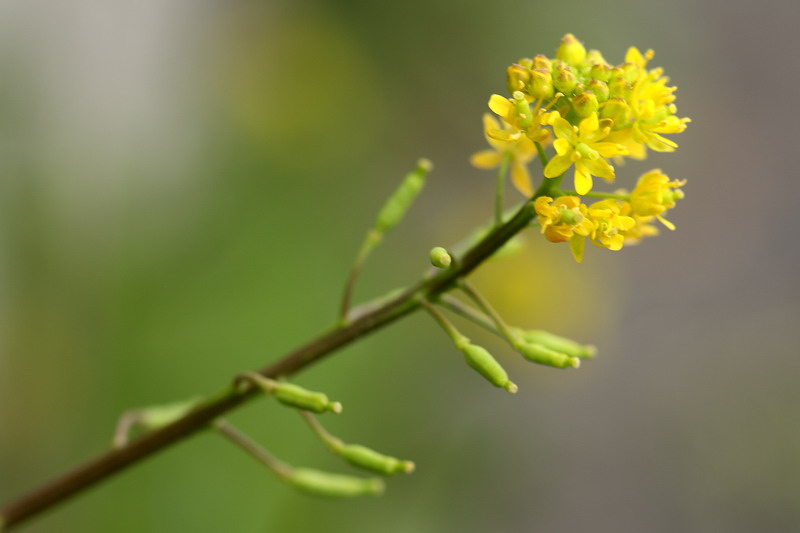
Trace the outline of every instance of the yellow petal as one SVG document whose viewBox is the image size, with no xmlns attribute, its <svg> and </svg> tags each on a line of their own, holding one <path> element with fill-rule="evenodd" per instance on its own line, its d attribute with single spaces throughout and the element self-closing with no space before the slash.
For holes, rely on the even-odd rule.
<svg viewBox="0 0 800 533">
<path fill-rule="evenodd" d="M 566 140 L 562 138 L 554 140 L 553 145 L 555 150 L 558 155 L 565 155 L 571 151 L 572 145 Z"/>
<path fill-rule="evenodd" d="M 660 215 L 656 215 L 656 218 L 669 229 L 671 230 L 675 230 L 676 228 L 674 224 L 664 218 Z"/>
<path fill-rule="evenodd" d="M 506 98 L 497 94 L 493 94 L 490 98 L 488 105 L 493 112 L 502 117 L 510 117 L 515 109 L 513 104 Z"/>
<path fill-rule="evenodd" d="M 499 141 L 508 142 L 515 141 L 519 139 L 521 135 L 521 132 L 516 132 L 508 130 L 493 129 L 486 131 L 486 135 L 491 138 Z"/>
<path fill-rule="evenodd" d="M 549 161 L 548 165 L 545 167 L 544 172 L 545 177 L 552 178 L 559 176 L 565 172 L 572 164 L 571 158 L 567 155 L 558 155 Z"/>
<path fill-rule="evenodd" d="M 512 166 L 511 173 L 511 178 L 512 182 L 519 192 L 520 192 L 527 197 L 533 196 L 532 186 L 530 176 L 527 167 L 522 164 L 517 163 Z"/>
<path fill-rule="evenodd" d="M 552 126 L 556 135 L 560 139 L 564 139 L 572 145 L 576 144 L 577 139 L 575 134 L 574 127 L 566 120 L 560 117 L 557 117 L 552 120 Z"/>
<path fill-rule="evenodd" d="M 470 162 L 475 168 L 488 169 L 496 168 L 501 163 L 502 156 L 499 152 L 492 150 L 484 150 L 475 153 L 470 158 Z"/>
<path fill-rule="evenodd" d="M 582 263 L 585 241 L 584 237 L 574 234 L 571 238 L 569 242 L 570 249 L 572 253 L 574 258 L 578 263 Z"/>
<path fill-rule="evenodd" d="M 592 160 L 588 159 L 582 159 L 580 163 L 588 173 L 605 179 L 611 182 L 615 177 L 614 169 L 608 162 L 603 159 Z"/>
<path fill-rule="evenodd" d="M 599 126 L 599 122 L 597 113 L 595 112 L 590 115 L 586 118 L 581 121 L 579 127 L 581 139 L 587 137 L 592 133 L 598 130 Z"/>
<path fill-rule="evenodd" d="M 500 125 L 498 121 L 489 113 L 483 113 L 483 119 L 484 131 L 487 131 L 491 129 L 500 129 Z"/>
<path fill-rule="evenodd" d="M 578 161 L 575 166 L 575 170 L 574 183 L 576 192 L 580 195 L 584 195 L 592 189 L 592 179 L 590 174 L 588 173 L 583 161 Z"/>
</svg>

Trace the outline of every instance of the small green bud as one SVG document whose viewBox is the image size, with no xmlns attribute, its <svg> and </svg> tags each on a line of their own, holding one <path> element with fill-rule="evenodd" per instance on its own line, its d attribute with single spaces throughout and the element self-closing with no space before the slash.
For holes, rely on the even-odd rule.
<svg viewBox="0 0 800 533">
<path fill-rule="evenodd" d="M 533 343 L 520 343 L 514 347 L 527 359 L 536 363 L 561 368 L 566 368 L 570 367 L 577 368 L 580 366 L 580 359 L 550 349 L 542 345 Z"/>
<path fill-rule="evenodd" d="M 572 94 L 577 84 L 576 76 L 568 66 L 562 63 L 558 65 L 553 75 L 555 88 L 566 95 Z"/>
<path fill-rule="evenodd" d="M 559 46 L 556 52 L 556 58 L 574 66 L 578 65 L 583 62 L 586 57 L 586 50 L 582 43 L 577 40 L 573 34 L 568 33 L 563 37 Z"/>
<path fill-rule="evenodd" d="M 638 79 L 640 72 L 639 66 L 633 63 L 625 63 L 620 67 L 624 73 L 624 78 L 627 82 L 632 84 Z"/>
<path fill-rule="evenodd" d="M 386 233 L 400 222 L 411 205 L 424 186 L 426 175 L 432 169 L 432 165 L 428 159 L 420 159 L 416 169 L 407 175 L 401 184 L 387 201 L 379 213 L 375 225 L 375 229 L 382 233 Z"/>
<path fill-rule="evenodd" d="M 429 256 L 432 265 L 438 268 L 444 269 L 449 267 L 452 262 L 452 258 L 445 248 L 441 247 L 435 247 L 430 251 Z"/>
<path fill-rule="evenodd" d="M 313 392 L 291 383 L 285 382 L 276 382 L 274 388 L 271 393 L 275 398 L 286 405 L 318 413 L 322 413 L 329 411 L 339 414 L 343 408 L 340 402 L 330 402 L 326 394 L 319 392 Z"/>
<path fill-rule="evenodd" d="M 356 444 L 348 444 L 340 448 L 336 453 L 355 466 L 385 475 L 391 475 L 402 472 L 405 473 L 411 473 L 415 468 L 414 462 L 400 460 L 396 458 L 382 454 L 366 447 Z"/>
<path fill-rule="evenodd" d="M 536 69 L 531 72 L 530 95 L 539 100 L 546 100 L 552 98 L 554 94 L 553 78 L 549 70 L 550 69 Z"/>
<path fill-rule="evenodd" d="M 611 67 L 605 64 L 596 64 L 591 67 L 590 73 L 590 78 L 601 81 L 606 82 L 610 79 L 611 73 Z"/>
<path fill-rule="evenodd" d="M 610 98 L 600 111 L 600 118 L 613 120 L 615 129 L 618 129 L 625 126 L 631 120 L 632 111 L 626 102 L 620 98 Z"/>
<path fill-rule="evenodd" d="M 293 470 L 284 480 L 305 493 L 322 496 L 345 498 L 371 494 L 378 495 L 382 493 L 385 487 L 383 481 L 379 478 L 361 478 L 324 472 L 312 469 L 300 468 Z"/>
<path fill-rule="evenodd" d="M 594 93 L 600 103 L 602 103 L 608 100 L 610 92 L 608 86 L 604 81 L 594 79 L 589 82 L 588 86 L 588 90 Z"/>
<path fill-rule="evenodd" d="M 590 49 L 587 53 L 585 60 L 585 62 L 594 65 L 592 66 L 599 65 L 607 65 L 607 62 L 603 56 L 601 52 L 595 49 Z"/>
<path fill-rule="evenodd" d="M 612 77 L 608 83 L 610 96 L 623 99 L 624 100 L 629 100 L 632 94 L 632 85 L 626 81 L 623 77 Z"/>
<path fill-rule="evenodd" d="M 597 98 L 592 91 L 585 91 L 573 99 L 573 107 L 580 118 L 586 118 L 599 110 L 599 103 Z"/>
<path fill-rule="evenodd" d="M 573 357 L 582 358 L 591 358 L 595 357 L 597 350 L 595 346 L 591 345 L 582 345 L 570 339 L 553 334 L 546 331 L 538 330 L 528 330 L 520 333 L 521 336 L 527 343 L 538 344 L 550 349 Z"/>
<path fill-rule="evenodd" d="M 540 54 L 535 56 L 532 61 L 531 69 L 543 69 L 547 71 L 551 71 L 552 67 L 552 61 L 545 56 Z"/>
<path fill-rule="evenodd" d="M 503 368 L 487 350 L 479 346 L 472 344 L 466 344 L 459 348 L 464 355 L 468 364 L 496 387 L 501 387 L 512 394 L 516 393 L 518 389 L 517 385 L 510 381 L 506 372 Z"/>
</svg>

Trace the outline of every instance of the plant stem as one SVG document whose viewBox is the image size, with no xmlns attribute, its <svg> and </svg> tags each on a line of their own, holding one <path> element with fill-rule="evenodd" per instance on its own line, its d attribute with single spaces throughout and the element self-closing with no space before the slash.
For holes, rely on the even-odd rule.
<svg viewBox="0 0 800 533">
<path fill-rule="evenodd" d="M 511 153 L 505 153 L 502 158 L 497 177 L 496 186 L 495 224 L 495 226 L 500 226 L 503 222 L 503 204 L 505 181 L 510 161 L 512 156 Z"/>
<path fill-rule="evenodd" d="M 0 509 L 0 521 L 7 530 L 119 472 L 205 428 L 216 419 L 258 395 L 258 389 L 254 386 L 238 388 L 229 383 L 221 392 L 201 402 L 192 410 L 171 424 L 144 434 L 130 441 L 124 446 L 103 453 L 12 501 Z M 458 280 L 468 275 L 518 232 L 526 228 L 535 215 L 532 199 L 522 206 L 508 222 L 494 229 L 462 255 L 457 265 L 419 282 L 392 299 L 325 334 L 311 341 L 260 370 L 262 376 L 272 378 L 291 375 L 353 342 L 419 309 L 419 298 L 435 298 L 454 287 Z"/>
<path fill-rule="evenodd" d="M 216 429 L 226 437 L 270 469 L 279 477 L 283 479 L 287 478 L 292 472 L 292 468 L 273 456 L 265 449 L 226 421 L 222 419 L 217 419 L 213 424 Z"/>
<path fill-rule="evenodd" d="M 515 336 L 509 327 L 502 318 L 486 299 L 468 282 L 465 279 L 460 281 L 459 285 L 463 292 L 478 305 L 485 314 L 491 319 L 502 336 L 510 342 L 512 342 Z"/>
<path fill-rule="evenodd" d="M 437 303 L 442 306 L 485 329 L 490 332 L 499 336 L 505 338 L 501 332 L 497 328 L 490 318 L 483 313 L 448 294 L 442 296 Z"/>
</svg>

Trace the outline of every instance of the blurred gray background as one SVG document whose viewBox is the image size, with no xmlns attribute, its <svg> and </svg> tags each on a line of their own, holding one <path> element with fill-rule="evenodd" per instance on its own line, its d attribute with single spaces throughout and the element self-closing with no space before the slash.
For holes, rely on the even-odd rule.
<svg viewBox="0 0 800 533">
<path fill-rule="evenodd" d="M 694 119 L 674 154 L 658 154 L 618 170 L 620 186 L 654 166 L 687 183 L 687 197 L 669 217 L 679 229 L 617 253 L 591 247 L 583 264 L 575 264 L 565 246 L 552 245 L 531 231 L 523 254 L 484 265 L 473 279 L 513 323 L 552 330 L 600 346 L 600 358 L 568 372 L 525 364 L 502 345 L 462 324 L 501 359 L 522 390 L 513 398 L 482 383 L 427 317 L 416 315 L 358 343 L 298 376 L 297 381 L 344 402 L 345 414 L 324 420 L 337 435 L 418 462 L 415 475 L 391 479 L 383 498 L 332 503 L 297 495 L 217 435 L 200 434 L 23 527 L 30 532 L 313 531 L 340 532 L 543 531 L 771 531 L 800 531 L 800 292 L 797 276 L 800 260 L 794 205 L 800 195 L 797 165 L 799 3 L 787 1 L 568 2 L 324 2 L 143 0 L 136 2 L 10 0 L 0 3 L 0 502 L 107 447 L 117 415 L 127 409 L 215 391 L 238 371 L 260 367 L 327 328 L 334 319 L 342 284 L 358 245 L 384 198 L 422 155 L 436 164 L 424 196 L 366 266 L 355 296 L 362 300 L 413 281 L 424 268 L 429 247 L 454 242 L 493 213 L 493 174 L 471 168 L 467 157 L 485 146 L 480 121 L 490 93 L 504 91 L 505 66 L 521 57 L 553 52 L 566 31 L 619 63 L 629 45 L 652 49 L 678 89 L 679 114 Z M 233 415 L 230 419 L 291 463 L 345 471 L 292 413 L 262 400 Z"/>
</svg>

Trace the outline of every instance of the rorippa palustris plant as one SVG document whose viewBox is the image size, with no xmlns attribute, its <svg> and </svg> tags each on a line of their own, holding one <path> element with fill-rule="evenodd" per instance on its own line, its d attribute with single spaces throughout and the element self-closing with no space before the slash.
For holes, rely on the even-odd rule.
<svg viewBox="0 0 800 533">
<path fill-rule="evenodd" d="M 357 339 L 422 308 L 446 333 L 469 366 L 490 384 L 513 394 L 519 391 L 499 361 L 484 348 L 473 343 L 451 320 L 453 314 L 502 337 L 517 354 L 534 363 L 560 369 L 579 368 L 581 360 L 595 356 L 595 348 L 545 331 L 511 326 L 467 279 L 469 274 L 519 233 L 534 230 L 553 243 L 567 242 L 576 261 L 582 261 L 586 242 L 614 251 L 658 233 L 657 223 L 675 229 L 664 216 L 683 196 L 683 180 L 673 180 L 657 168 L 640 176 L 631 189 L 597 190 L 598 179 L 614 184 L 617 169 L 626 158 L 645 159 L 649 151 L 672 152 L 678 146 L 668 135 L 683 132 L 689 119 L 676 116 L 675 94 L 661 68 L 649 68 L 654 52 L 629 48 L 622 63 L 612 66 L 597 50 L 588 50 L 571 34 L 564 35 L 553 59 L 542 55 L 521 59 L 507 68 L 508 95 L 492 95 L 483 122 L 485 136 L 492 149 L 476 152 L 470 160 L 478 168 L 497 169 L 494 221 L 476 231 L 462 248 L 433 247 L 429 259 L 434 268 L 409 287 L 351 308 L 351 294 L 359 273 L 370 253 L 402 219 L 423 187 L 432 164 L 422 159 L 386 202 L 364 240 L 347 281 L 334 328 L 257 372 L 240 372 L 216 395 L 131 411 L 121 417 L 110 450 L 9 503 L 0 510 L 0 529 L 9 529 L 73 495 L 202 429 L 213 429 L 256 458 L 287 485 L 310 494 L 332 497 L 350 497 L 383 492 L 382 476 L 413 472 L 415 464 L 329 434 L 317 417 L 340 413 L 343 406 L 320 392 L 310 391 L 287 380 L 290 375 Z M 265 395 L 296 411 L 326 448 L 347 463 L 373 473 L 371 477 L 336 474 L 291 465 L 280 460 L 221 417 L 247 400 Z M 504 192 L 508 178 L 525 199 L 515 212 L 504 211 Z M 529 166 L 537 158 L 542 170 L 532 173 Z M 456 298 L 450 292 L 460 292 L 465 298 Z"/>
</svg>

